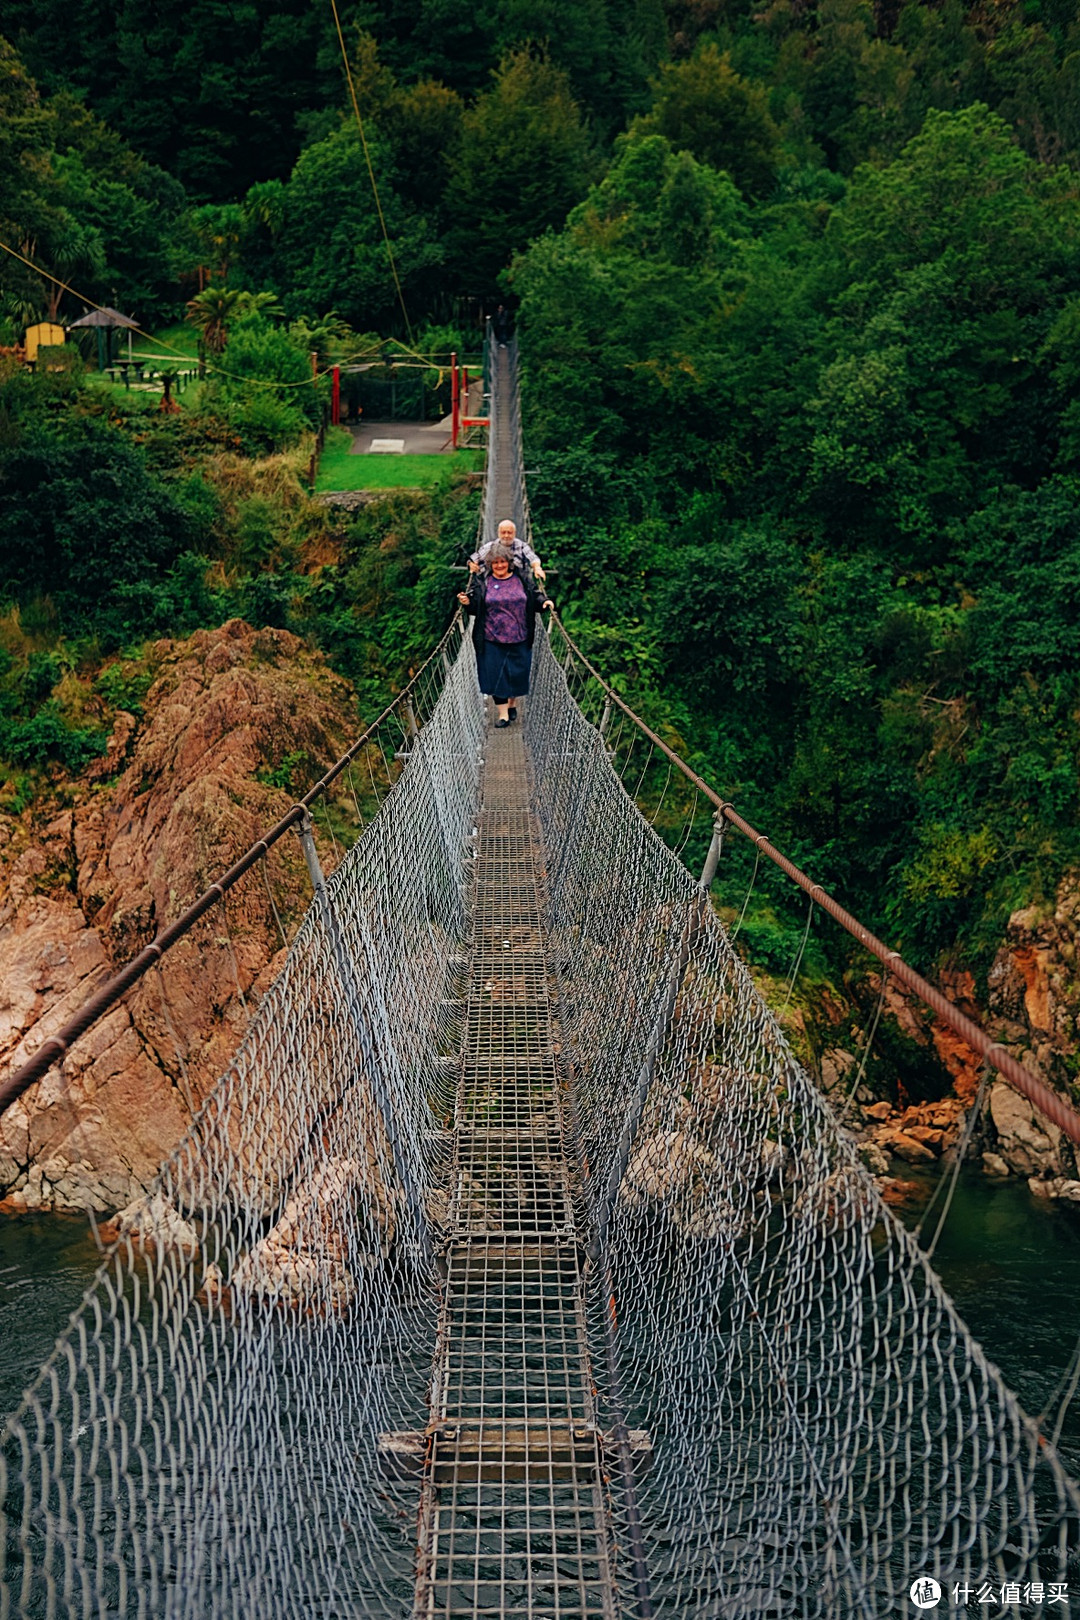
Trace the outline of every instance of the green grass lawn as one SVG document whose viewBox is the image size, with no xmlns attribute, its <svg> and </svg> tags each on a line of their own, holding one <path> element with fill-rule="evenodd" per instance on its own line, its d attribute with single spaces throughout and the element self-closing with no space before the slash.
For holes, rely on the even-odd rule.
<svg viewBox="0 0 1080 1620">
<path fill-rule="evenodd" d="M 351 453 L 352 436 L 346 428 L 328 430 L 315 487 L 317 492 L 430 487 L 454 472 L 478 470 L 483 466 L 483 451 L 463 450 L 441 454 Z"/>
<path fill-rule="evenodd" d="M 156 375 L 165 370 L 192 370 L 196 366 L 198 334 L 189 323 L 179 322 L 146 336 L 132 334 L 131 360 L 144 362 L 147 374 L 145 381 L 153 383 L 153 389 L 127 388 L 122 381 L 112 381 L 104 374 L 96 371 L 97 357 L 96 349 L 88 352 L 87 380 L 94 386 L 118 397 L 124 397 L 126 408 L 156 410 L 160 402 L 162 389 Z M 113 338 L 113 365 L 126 363 L 128 359 L 127 332 L 119 332 Z M 174 386 L 173 396 L 184 409 L 194 408 L 198 393 L 198 384 L 188 382 L 182 395 Z M 136 375 L 131 371 L 130 380 L 134 384 Z"/>
<path fill-rule="evenodd" d="M 182 355 L 194 362 L 197 358 L 198 333 L 190 323 L 183 321 L 156 331 L 147 337 L 133 334 L 133 355 L 136 359 L 143 355 L 168 356 L 175 359 L 178 366 L 183 364 Z M 124 345 L 122 357 L 126 357 L 126 337 L 121 339 Z"/>
</svg>

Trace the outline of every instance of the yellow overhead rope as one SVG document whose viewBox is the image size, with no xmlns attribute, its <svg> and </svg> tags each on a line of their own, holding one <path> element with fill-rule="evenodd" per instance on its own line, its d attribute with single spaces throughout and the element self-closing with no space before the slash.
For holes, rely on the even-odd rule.
<svg viewBox="0 0 1080 1620">
<path fill-rule="evenodd" d="M 413 334 L 382 208 L 374 170 L 366 138 L 366 134 L 357 99 L 353 77 L 341 25 L 336 0 L 330 0 L 354 112 L 360 135 L 362 147 L 369 175 L 378 216 L 388 256 L 390 266 L 410 345 L 414 342 Z"/>
</svg>

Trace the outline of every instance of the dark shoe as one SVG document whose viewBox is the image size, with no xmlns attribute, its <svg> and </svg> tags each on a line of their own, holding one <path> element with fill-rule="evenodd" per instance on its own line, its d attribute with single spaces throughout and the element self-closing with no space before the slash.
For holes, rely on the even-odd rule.
<svg viewBox="0 0 1080 1620">
<path fill-rule="evenodd" d="M 494 724 L 496 729 L 502 729 L 507 727 L 510 722 L 506 719 L 497 719 Z"/>
<path fill-rule="evenodd" d="M 515 721 L 517 718 L 517 709 L 515 705 L 510 705 L 508 708 L 508 716 L 510 721 Z"/>
</svg>

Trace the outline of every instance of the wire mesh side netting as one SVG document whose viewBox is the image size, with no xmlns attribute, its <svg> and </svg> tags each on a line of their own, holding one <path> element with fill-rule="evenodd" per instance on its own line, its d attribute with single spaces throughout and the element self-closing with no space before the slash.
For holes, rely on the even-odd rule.
<svg viewBox="0 0 1080 1620">
<path fill-rule="evenodd" d="M 136 1216 L 129 1218 L 52 1357 L 6 1428 L 0 1450 L 0 1616 L 270 1617 L 405 1614 L 412 1605 L 418 1487 L 381 1477 L 378 1435 L 425 1424 L 437 1309 L 432 1233 L 441 1218 L 449 1163 L 447 1130 L 459 1044 L 464 880 L 473 826 L 483 714 L 470 646 L 464 643 L 394 789 L 312 905 L 234 1060 Z"/>
<path fill-rule="evenodd" d="M 1012 1613 L 1032 1582 L 1041 1602 L 1077 1573 L 1079 1496 L 1055 1456 L 973 1340 L 912 1237 L 896 1222 L 749 978 L 704 892 L 644 819 L 612 768 L 600 731 L 582 716 L 546 638 L 539 638 L 526 724 L 549 868 L 550 953 L 560 984 L 559 1017 L 591 1248 L 589 1306 L 603 1420 L 614 1435 L 633 1435 L 634 1468 L 611 1471 L 624 1605 L 633 1613 L 632 1572 L 645 1563 L 653 1611 L 679 1617 L 881 1616 L 912 1613 L 908 1592 L 917 1576 L 937 1579 L 947 1608 L 983 1592 L 979 1614 Z"/>
</svg>

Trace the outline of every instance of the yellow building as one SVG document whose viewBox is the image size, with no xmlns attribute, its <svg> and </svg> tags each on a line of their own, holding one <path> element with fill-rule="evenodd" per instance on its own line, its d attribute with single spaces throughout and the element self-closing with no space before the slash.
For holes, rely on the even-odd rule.
<svg viewBox="0 0 1080 1620">
<path fill-rule="evenodd" d="M 31 363 L 37 362 L 39 348 L 43 347 L 62 346 L 65 342 L 65 331 L 62 325 L 49 322 L 43 322 L 27 327 L 25 339 L 26 360 Z"/>
</svg>

